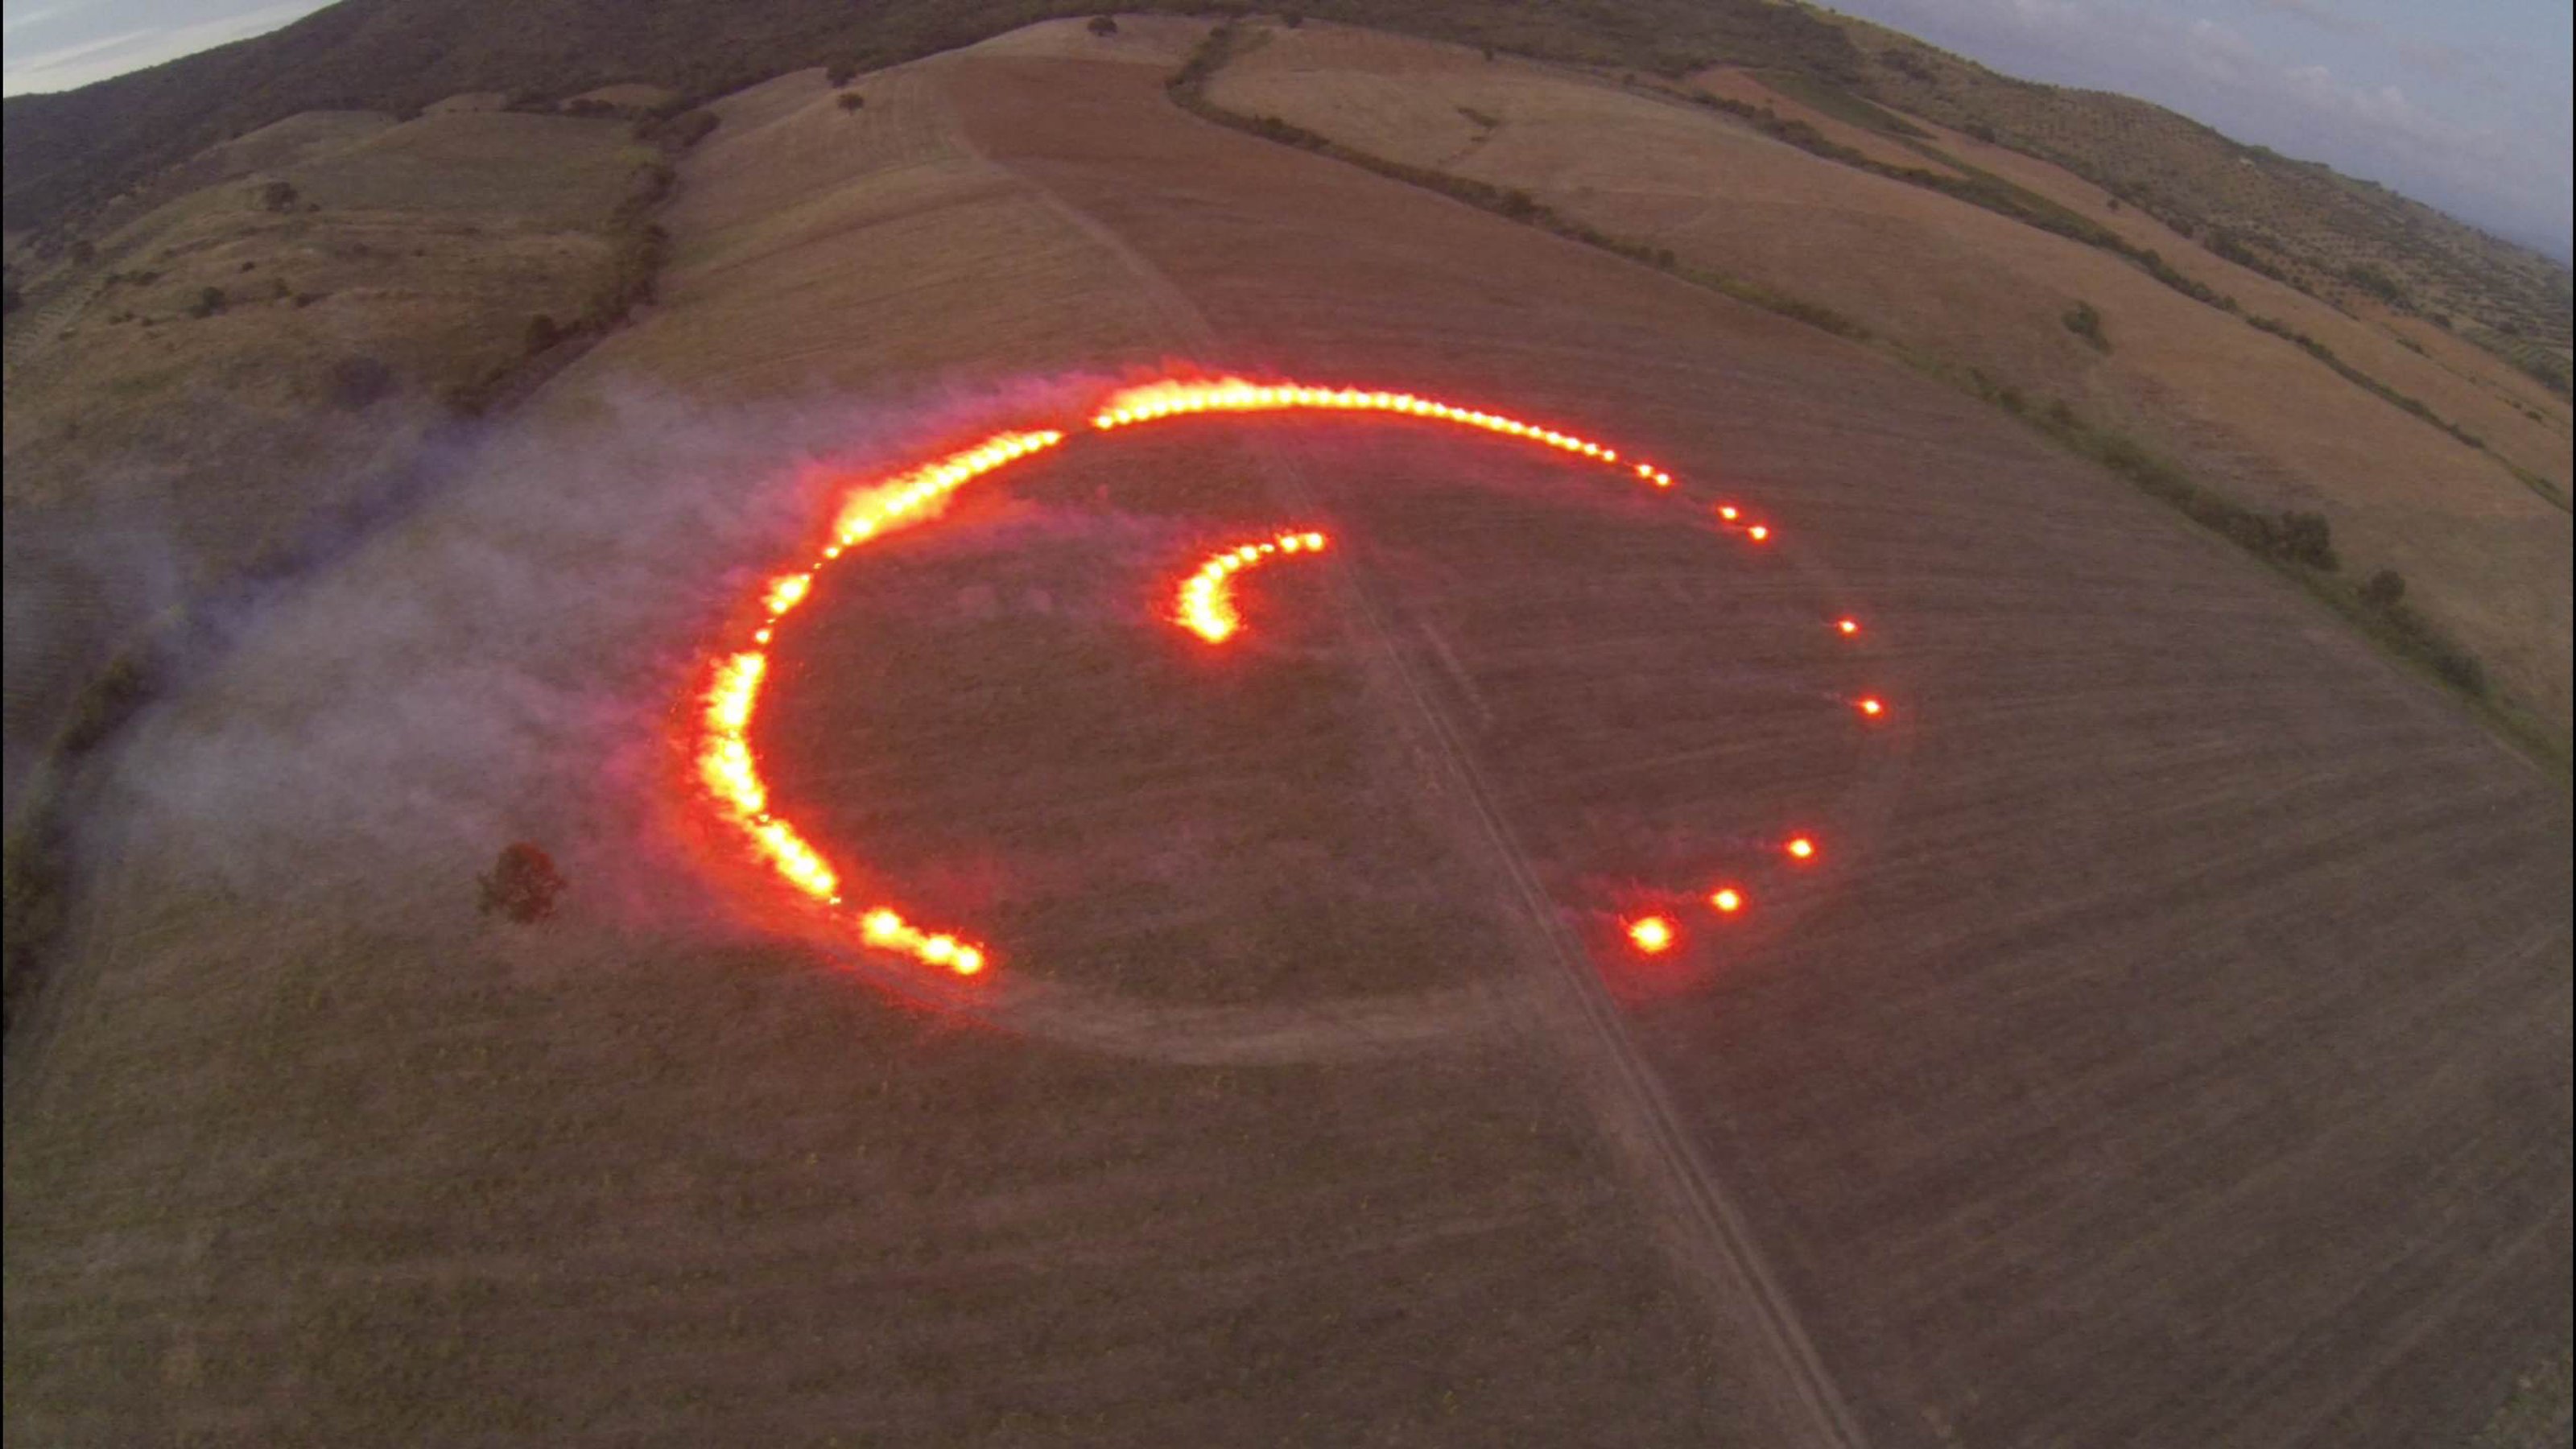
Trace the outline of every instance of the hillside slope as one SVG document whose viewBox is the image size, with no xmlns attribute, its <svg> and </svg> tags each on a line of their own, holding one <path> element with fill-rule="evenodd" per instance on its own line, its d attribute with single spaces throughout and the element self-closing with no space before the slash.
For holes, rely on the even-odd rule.
<svg viewBox="0 0 2576 1449">
<path fill-rule="evenodd" d="M 436 464 L 422 445 L 508 378 L 624 309 L 647 274 L 638 214 L 668 175 L 620 122 L 511 114 L 432 116 L 398 125 L 376 113 L 337 112 L 294 117 L 193 159 L 154 204 L 138 206 L 46 274 L 7 333 L 5 447 L 11 637 L 7 675 L 7 793 L 12 819 L 29 763 L 55 736 L 79 691 L 146 620 L 209 598 L 353 532 Z"/>
<path fill-rule="evenodd" d="M 2567 391 L 2569 269 L 2387 192 L 2229 139 L 2143 101 L 2019 82 L 1864 21 L 1765 0 L 1623 0 L 1571 9 L 1525 0 L 1325 0 L 1306 15 L 1554 59 L 1680 76 L 1713 64 L 1774 68 L 1832 88 L 1845 86 L 2061 161 L 2196 234 L 2218 234 L 2330 300 L 2379 299 L 2389 283 L 2413 310 L 2441 314 Z M 701 9 L 660 0 L 343 0 L 277 32 L 63 94 L 8 98 L 0 202 L 8 229 L 67 240 L 98 205 L 209 145 L 305 110 L 358 107 L 401 114 L 465 91 L 555 101 L 616 82 L 652 82 L 691 96 L 715 95 L 803 65 L 878 66 L 975 41 L 1048 14 L 1088 13 L 1072 3 L 778 0 L 729 7 L 720 34 L 708 34 Z"/>
<path fill-rule="evenodd" d="M 2469 227 L 2383 187 L 2341 176 L 2325 166 L 2240 143 L 2185 117 L 2130 97 L 2019 81 L 1866 21 L 1840 20 L 1867 64 L 1861 88 L 1881 100 L 2061 163 L 2186 234 L 2226 248 L 2328 301 L 2367 309 L 2386 305 L 2492 330 L 2497 352 L 2522 357 L 2564 397 L 2569 385 L 2571 278 L 2568 266 Z"/>
<path fill-rule="evenodd" d="M 2402 344 L 2399 336 L 2206 253 L 2134 216 L 2108 218 L 2163 248 L 2185 279 L 2236 300 L 2234 312 L 2197 300 L 2115 253 L 2041 230 L 1943 193 L 1809 155 L 1726 113 L 1557 68 L 1483 58 L 1464 48 L 1314 24 L 1256 31 L 1207 92 L 1214 103 L 1244 115 L 1273 116 L 1364 153 L 1525 194 L 1566 217 L 1637 246 L 1829 308 L 1955 377 L 1980 376 L 2034 415 L 2057 406 L 2136 434 L 2226 494 L 2264 511 L 2320 510 L 2352 573 L 2398 568 L 2418 604 L 2488 659 L 2503 686 L 2563 736 L 2571 719 L 2571 463 L 2567 407 L 2489 358 L 2463 372 Z M 2305 334 L 2382 386 L 2474 425 L 2481 447 L 2374 393 L 2279 332 Z M 2074 199 L 2078 179 L 2021 156 L 2015 174 Z M 2088 340 L 2065 321 L 2078 306 L 2093 308 L 2098 335 Z"/>
</svg>

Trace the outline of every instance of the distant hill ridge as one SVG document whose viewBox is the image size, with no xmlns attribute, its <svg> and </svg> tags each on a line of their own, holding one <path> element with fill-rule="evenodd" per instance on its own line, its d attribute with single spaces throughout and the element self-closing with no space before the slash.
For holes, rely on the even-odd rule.
<svg viewBox="0 0 2576 1449">
<path fill-rule="evenodd" d="M 1608 0 L 1573 8 L 1526 0 L 1326 0 L 1297 8 L 1303 15 L 1570 61 L 1680 75 L 1714 63 L 1751 66 L 1809 76 L 2057 160 L 2230 252 L 2324 296 L 2361 290 L 2482 328 L 2490 344 L 2565 390 L 2569 269 L 2382 189 L 2236 142 L 2144 101 L 2016 81 L 1882 27 L 1768 0 Z M 47 251 L 66 243 L 101 204 L 209 146 L 306 110 L 363 109 L 405 113 L 459 92 L 501 92 L 524 104 L 560 100 L 606 84 L 642 80 L 706 98 L 794 69 L 839 63 L 867 70 L 967 44 L 1046 18 L 1094 13 L 1101 7 L 1046 0 L 746 0 L 717 9 L 669 0 L 342 0 L 281 30 L 75 90 L 6 100 L 0 220 Z M 1145 4 L 1126 10 L 1207 11 L 1205 5 Z"/>
</svg>

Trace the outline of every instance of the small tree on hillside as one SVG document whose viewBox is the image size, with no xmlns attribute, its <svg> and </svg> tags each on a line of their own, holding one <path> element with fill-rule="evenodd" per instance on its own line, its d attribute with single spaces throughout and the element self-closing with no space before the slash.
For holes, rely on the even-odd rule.
<svg viewBox="0 0 2576 1449">
<path fill-rule="evenodd" d="M 2329 572 L 2335 571 L 2340 564 L 2332 545 L 2328 520 L 2321 514 L 2286 510 L 2280 516 L 2274 534 L 2277 550 L 2281 556 L 2306 566 Z"/>
<path fill-rule="evenodd" d="M 1115 35 L 1119 29 L 1117 21 L 1111 15 L 1103 14 L 1093 17 L 1088 23 L 1087 28 L 1092 35 L 1102 37 Z"/>
<path fill-rule="evenodd" d="M 526 924 L 544 920 L 553 913 L 557 899 L 568 884 L 546 852 L 531 842 L 520 841 L 503 848 L 491 872 L 477 878 L 480 891 L 479 912 L 487 915 L 497 911 L 516 923 Z"/>
<path fill-rule="evenodd" d="M 2362 599 L 2371 606 L 2383 610 L 2394 609 L 2403 599 L 2406 592 L 2406 584 L 2401 574 L 2394 570 L 2384 568 L 2375 572 L 2363 585 L 2360 592 Z"/>
<path fill-rule="evenodd" d="M 562 338 L 561 329 L 551 316 L 546 314 L 537 314 L 530 318 L 525 330 L 524 339 L 525 350 L 530 354 L 542 353 L 556 345 Z"/>
<path fill-rule="evenodd" d="M 2112 346 L 2103 331 L 2101 313 L 2087 302 L 2079 300 L 2061 319 L 2066 328 L 2099 351 L 2108 352 Z"/>
<path fill-rule="evenodd" d="M 838 107 L 846 113 L 854 113 L 863 109 L 866 103 L 864 95 L 856 92 L 842 94 L 837 101 Z"/>
</svg>

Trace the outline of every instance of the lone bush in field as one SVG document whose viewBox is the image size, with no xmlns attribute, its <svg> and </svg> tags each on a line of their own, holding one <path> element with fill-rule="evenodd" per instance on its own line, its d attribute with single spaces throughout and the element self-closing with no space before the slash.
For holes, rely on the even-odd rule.
<svg viewBox="0 0 2576 1449">
<path fill-rule="evenodd" d="M 225 292 L 219 288 L 209 286 L 202 289 L 195 304 L 190 308 L 190 315 L 199 318 L 210 317 L 225 310 L 228 300 Z"/>
<path fill-rule="evenodd" d="M 479 911 L 487 915 L 497 911 L 516 923 L 526 924 L 544 920 L 553 913 L 557 899 L 568 884 L 546 852 L 531 842 L 518 841 L 502 849 L 491 872 L 477 878 L 480 890 Z"/>
<path fill-rule="evenodd" d="M 863 94 L 853 92 L 841 95 L 837 101 L 838 108 L 847 113 L 854 113 L 864 108 L 866 102 Z"/>
<path fill-rule="evenodd" d="M 1087 30 L 1094 36 L 1105 37 L 1115 35 L 1119 28 L 1116 20 L 1111 16 L 1104 14 L 1093 17 L 1088 23 Z"/>
<path fill-rule="evenodd" d="M 2332 547 L 2329 522 L 2322 514 L 2287 511 L 2281 514 L 2274 534 L 2276 550 L 2281 556 L 2294 562 L 2328 572 L 2336 571 L 2340 562 Z"/>
<path fill-rule="evenodd" d="M 2382 610 L 2392 609 L 2402 602 L 2406 592 L 2406 584 L 2401 574 L 2391 569 L 2381 569 L 2374 573 L 2361 587 L 2360 596 L 2365 603 Z"/>
<path fill-rule="evenodd" d="M 2111 350 L 2111 345 L 2103 331 L 2101 314 L 2087 302 L 2079 301 L 2061 319 L 2067 329 L 2096 349 L 2106 353 Z"/>
<path fill-rule="evenodd" d="M 546 314 L 538 314 L 531 317 L 525 330 L 524 339 L 525 351 L 532 355 L 544 352 L 557 344 L 562 338 L 561 329 L 551 316 Z"/>
</svg>

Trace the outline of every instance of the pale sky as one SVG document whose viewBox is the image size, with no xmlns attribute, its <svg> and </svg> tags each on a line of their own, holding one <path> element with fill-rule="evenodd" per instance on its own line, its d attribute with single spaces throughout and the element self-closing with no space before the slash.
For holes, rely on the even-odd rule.
<svg viewBox="0 0 2576 1449">
<path fill-rule="evenodd" d="M 2569 258 L 2576 133 L 2571 133 L 2571 17 L 2567 0 L 2166 0 L 1838 0 L 1834 8 L 1893 26 L 2012 75 L 2123 92 L 2169 106 L 2238 138 L 2383 183 L 2514 240 Z M 321 0 L 0 0 L 7 94 L 67 89 L 272 29 L 321 7 Z"/>
<path fill-rule="evenodd" d="M 0 0 L 0 46 L 6 49 L 0 72 L 6 94 L 66 90 L 274 29 L 321 8 L 328 0 Z"/>
</svg>

